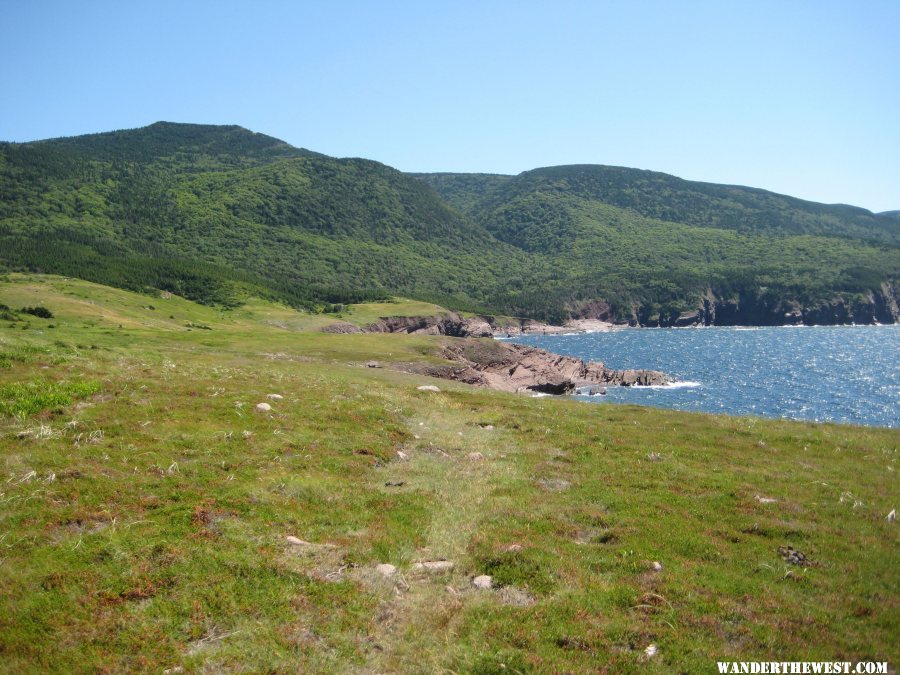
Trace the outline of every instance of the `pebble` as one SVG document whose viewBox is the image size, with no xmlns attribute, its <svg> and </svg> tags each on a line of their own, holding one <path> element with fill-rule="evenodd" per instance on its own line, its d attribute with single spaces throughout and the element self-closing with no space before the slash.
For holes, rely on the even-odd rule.
<svg viewBox="0 0 900 675">
<path fill-rule="evenodd" d="M 513 543 L 515 544 L 511 544 L 505 548 L 505 551 L 510 552 L 516 552 L 521 551 L 523 547 L 522 546 L 521 544 Z"/>
<path fill-rule="evenodd" d="M 429 561 L 414 563 L 413 565 L 413 569 L 430 571 L 431 572 L 446 572 L 451 571 L 454 567 L 454 563 L 446 560 L 440 560 L 436 561 Z"/>
<path fill-rule="evenodd" d="M 280 401 L 284 399 L 283 395 L 272 393 L 271 394 L 267 394 L 267 399 L 273 400 L 276 401 Z"/>
<path fill-rule="evenodd" d="M 488 575 L 480 575 L 473 578 L 472 583 L 477 589 L 487 590 L 492 588 L 492 577 Z"/>
<path fill-rule="evenodd" d="M 264 402 L 260 402 L 255 407 L 256 412 L 268 412 L 272 410 L 272 408 L 270 404 Z"/>
<path fill-rule="evenodd" d="M 651 643 L 644 651 L 645 654 L 648 659 L 654 657 L 658 652 L 658 648 L 656 644 Z"/>
<path fill-rule="evenodd" d="M 402 461 L 407 461 L 409 458 L 408 454 L 402 451 L 397 451 L 396 454 L 398 458 Z"/>
<path fill-rule="evenodd" d="M 895 522 L 896 518 L 896 510 L 892 509 L 888 515 L 887 514 L 886 520 L 891 523 Z"/>
<path fill-rule="evenodd" d="M 396 573 L 397 569 L 394 565 L 383 563 L 376 566 L 376 571 L 385 577 L 393 576 Z"/>
<path fill-rule="evenodd" d="M 653 561 L 651 564 L 651 569 L 652 567 L 653 571 L 660 572 L 664 569 L 661 563 L 657 561 Z"/>
<path fill-rule="evenodd" d="M 764 497 L 756 494 L 755 498 L 759 503 L 764 504 L 777 503 L 778 500 L 775 498 Z"/>
<path fill-rule="evenodd" d="M 285 538 L 288 543 L 292 545 L 299 546 L 307 545 L 309 543 L 295 536 L 290 535 Z"/>
<path fill-rule="evenodd" d="M 435 392 L 439 392 L 441 391 L 437 386 L 431 385 L 423 385 L 417 387 L 417 390 L 422 391 Z"/>
<path fill-rule="evenodd" d="M 370 360 L 365 364 L 367 368 L 380 368 L 382 367 L 380 363 L 379 362 L 374 360 Z"/>
</svg>

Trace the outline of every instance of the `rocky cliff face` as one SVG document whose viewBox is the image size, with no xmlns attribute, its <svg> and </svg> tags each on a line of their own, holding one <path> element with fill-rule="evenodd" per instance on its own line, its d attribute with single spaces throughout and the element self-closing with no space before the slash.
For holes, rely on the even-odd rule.
<svg viewBox="0 0 900 675">
<path fill-rule="evenodd" d="M 618 322 L 641 327 L 744 326 L 891 324 L 900 322 L 900 283 L 884 282 L 879 287 L 860 294 L 840 294 L 831 298 L 805 302 L 796 299 L 774 298 L 763 293 L 744 293 L 722 298 L 710 290 L 701 298 L 696 309 L 684 312 L 655 312 L 648 307 L 635 306 L 624 316 L 613 315 Z M 596 302 L 581 308 L 580 315 L 593 317 L 594 308 L 599 307 L 604 317 L 610 318 L 609 311 Z"/>
</svg>

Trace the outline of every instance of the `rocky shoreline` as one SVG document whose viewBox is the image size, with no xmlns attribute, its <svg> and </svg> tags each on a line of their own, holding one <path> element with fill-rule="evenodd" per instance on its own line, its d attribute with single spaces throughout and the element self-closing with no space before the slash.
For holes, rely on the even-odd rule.
<svg viewBox="0 0 900 675">
<path fill-rule="evenodd" d="M 598 362 L 586 362 L 578 358 L 559 355 L 542 349 L 504 342 L 471 338 L 446 343 L 441 354 L 452 363 L 445 365 L 409 365 L 405 371 L 508 392 L 561 395 L 585 389 L 591 394 L 606 394 L 605 386 L 659 386 L 671 383 L 670 377 L 660 371 L 648 370 L 613 370 Z"/>
<path fill-rule="evenodd" d="M 581 388 L 589 388 L 590 393 L 605 393 L 604 386 L 660 386 L 672 382 L 667 375 L 659 371 L 640 369 L 617 370 L 608 368 L 601 362 L 587 362 L 574 357 L 563 356 L 538 348 L 503 342 L 469 341 L 448 345 L 444 350 L 445 357 L 460 364 L 454 371 L 452 379 L 502 390 L 518 392 L 527 391 L 552 394 L 570 394 Z"/>
</svg>

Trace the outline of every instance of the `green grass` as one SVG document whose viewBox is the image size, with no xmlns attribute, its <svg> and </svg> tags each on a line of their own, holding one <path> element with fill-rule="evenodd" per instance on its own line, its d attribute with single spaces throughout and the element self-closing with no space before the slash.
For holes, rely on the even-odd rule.
<svg viewBox="0 0 900 675">
<path fill-rule="evenodd" d="M 98 382 L 72 381 L 55 382 L 43 380 L 21 382 L 14 382 L 0 386 L 0 416 L 24 417 L 45 411 L 61 408 L 81 399 L 96 393 L 101 389 Z"/>
<path fill-rule="evenodd" d="M 521 397 L 439 381 L 440 394 L 415 389 L 428 379 L 387 368 L 364 368 L 371 357 L 386 365 L 438 360 L 439 339 L 386 335 L 320 335 L 312 318 L 262 301 L 226 313 L 173 298 L 162 300 L 54 277 L 18 277 L 0 283 L 0 303 L 15 306 L 41 304 L 54 311 L 56 328 L 34 320 L 27 329 L 0 324 L 0 352 L 17 355 L 0 372 L 1 392 L 68 392 L 70 402 L 54 401 L 0 417 L 0 672 L 160 671 L 180 665 L 188 672 L 713 672 L 715 660 L 887 660 L 896 665 L 900 610 L 896 527 L 884 518 L 898 504 L 897 430 L 761 420 Z M 455 562 L 452 573 L 429 576 L 411 568 L 414 561 L 442 558 Z M 776 549 L 788 544 L 802 551 L 816 564 L 803 568 L 786 564 Z M 470 577 L 492 573 L 498 589 L 473 590 Z M 373 570 L 382 561 L 398 566 L 400 577 L 388 581 Z M 254 413 L 254 404 L 269 399 L 271 413 Z M 643 650 L 653 642 L 660 654 L 646 662 Z M 66 390 L 75 383 L 97 383 L 99 389 Z M 209 325 L 212 330 L 187 330 L 188 321 Z M 291 547 L 289 534 L 314 545 Z"/>
</svg>

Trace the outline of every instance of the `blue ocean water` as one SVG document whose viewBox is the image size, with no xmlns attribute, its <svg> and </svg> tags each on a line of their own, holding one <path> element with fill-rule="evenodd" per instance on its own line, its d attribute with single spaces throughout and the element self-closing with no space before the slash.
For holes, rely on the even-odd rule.
<svg viewBox="0 0 900 675">
<path fill-rule="evenodd" d="M 884 326 L 792 327 L 669 329 L 627 329 L 601 333 L 554 336 L 522 336 L 513 341 L 584 359 L 600 361 L 613 368 L 645 368 L 661 370 L 683 383 L 673 387 L 610 387 L 606 396 L 578 396 L 593 402 L 622 402 L 683 410 L 894 427 L 900 427 L 900 325 Z"/>
</svg>

